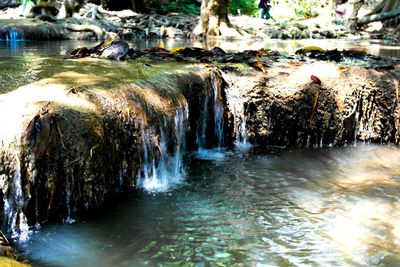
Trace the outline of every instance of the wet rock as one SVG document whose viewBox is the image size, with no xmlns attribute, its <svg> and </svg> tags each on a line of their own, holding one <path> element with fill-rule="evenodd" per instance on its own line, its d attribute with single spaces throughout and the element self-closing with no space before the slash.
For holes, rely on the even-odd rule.
<svg viewBox="0 0 400 267">
<path fill-rule="evenodd" d="M 31 265 L 29 265 L 23 260 L 19 254 L 11 245 L 3 233 L 0 230 L 0 266 L 8 267 L 6 266 L 15 267 L 28 267 Z"/>
<path fill-rule="evenodd" d="M 258 144 L 281 145 L 288 146 L 331 145 L 336 146 L 357 141 L 363 141 L 380 143 L 399 142 L 400 110 L 397 102 L 396 82 L 394 77 L 399 74 L 399 66 L 389 72 L 380 73 L 366 68 L 350 67 L 343 69 L 332 63 L 318 63 L 304 64 L 294 69 L 288 68 L 259 82 L 253 89 L 246 91 L 245 109 L 247 113 L 248 134 L 253 142 Z M 315 83 L 311 77 L 319 77 L 321 84 Z"/>
<path fill-rule="evenodd" d="M 12 225 L 16 227 L 10 231 L 17 233 L 22 229 L 25 215 L 30 225 L 51 220 L 70 222 L 75 215 L 100 206 L 104 201 L 107 194 L 126 191 L 135 189 L 141 177 L 148 175 L 147 171 L 153 168 L 142 169 L 147 160 L 157 168 L 169 153 L 176 155 L 178 149 L 185 149 L 180 141 L 185 139 L 185 130 L 191 138 L 187 140 L 196 140 L 197 118 L 202 117 L 205 98 L 212 99 L 214 88 L 222 84 L 220 74 L 212 68 L 182 65 L 182 67 L 168 68 L 168 74 L 161 72 L 155 76 L 152 64 L 142 65 L 141 75 L 145 73 L 146 80 L 128 83 L 115 83 L 120 77 L 109 78 L 107 74 L 102 77 L 76 73 L 60 73 L 59 77 L 74 77 L 78 80 L 93 81 L 84 87 L 67 87 L 63 82 L 57 83 L 57 77 L 25 86 L 1 97 L 1 122 L 10 121 L 7 132 L 1 131 L 0 164 L 1 191 L 10 208 L 2 221 L 9 230 Z M 184 128 L 184 113 L 190 105 L 190 127 Z M 33 94 L 26 98 L 18 98 L 20 94 L 24 95 Z M 161 142 L 161 138 L 167 137 L 166 141 Z M 213 134 L 212 127 L 206 127 L 211 129 L 209 134 Z M 210 112 L 213 112 L 210 99 L 210 108 Z M 216 96 L 217 101 L 223 98 Z M 21 121 L 13 121 L 18 117 Z M 12 106 L 3 103 L 13 103 Z"/>
<path fill-rule="evenodd" d="M 61 25 L 43 22 L 24 23 L 23 21 L 18 21 L 17 23 L 13 23 L 8 25 L 2 25 L 0 22 L 0 39 L 6 39 L 12 36 L 16 37 L 21 40 L 21 39 L 30 40 L 56 40 L 65 39 L 66 33 Z"/>
<path fill-rule="evenodd" d="M 123 40 L 119 40 L 112 43 L 111 45 L 104 49 L 100 56 L 102 58 L 115 60 L 119 60 L 127 55 L 129 49 L 129 45 L 124 41 Z"/>
</svg>

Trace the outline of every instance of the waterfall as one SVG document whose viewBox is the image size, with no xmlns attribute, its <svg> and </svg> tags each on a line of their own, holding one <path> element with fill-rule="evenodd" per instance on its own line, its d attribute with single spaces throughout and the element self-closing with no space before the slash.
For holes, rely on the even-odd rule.
<svg viewBox="0 0 400 267">
<path fill-rule="evenodd" d="M 71 212 L 70 201 L 71 203 L 71 191 L 68 190 L 66 193 L 66 203 L 67 213 L 67 217 L 64 221 L 64 223 L 66 223 L 71 224 L 75 222 L 75 218 L 74 220 L 71 216 L 72 213 Z"/>
<path fill-rule="evenodd" d="M 197 147 L 198 145 L 199 150 L 206 148 L 206 134 L 208 122 L 208 109 L 209 97 L 208 95 L 204 98 L 204 102 L 202 111 L 197 125 L 196 141 Z"/>
<path fill-rule="evenodd" d="M 252 145 L 248 142 L 247 138 L 246 127 L 246 118 L 244 114 L 241 114 L 241 121 L 239 125 L 239 127 L 237 127 L 234 129 L 236 134 L 234 135 L 236 136 L 235 145 L 239 148 L 248 148 Z M 235 119 L 236 120 L 237 120 L 236 117 L 238 117 L 236 114 Z"/>
<path fill-rule="evenodd" d="M 199 151 L 206 150 L 204 149 L 210 148 L 210 144 L 208 137 L 215 141 L 211 142 L 211 146 L 215 147 L 220 148 L 224 145 L 224 133 L 223 129 L 224 125 L 224 105 L 222 95 L 223 86 L 222 85 L 223 80 L 217 75 L 213 72 L 211 79 L 211 84 L 212 90 L 205 96 L 204 101 L 200 115 L 197 125 L 196 138 L 196 142 Z M 211 127 L 213 127 L 213 132 L 211 137 L 211 133 L 207 130 Z M 209 116 L 209 113 L 213 115 L 212 120 Z"/>
<path fill-rule="evenodd" d="M 4 32 L 2 37 L 0 34 L 0 40 L 4 40 L 8 42 L 12 42 L 23 41 L 25 40 L 24 37 L 23 33 L 19 32 L 19 31 L 12 27 L 7 27 L 5 31 L 5 34 Z"/>
<path fill-rule="evenodd" d="M 18 32 L 11 29 L 9 29 L 6 34 L 6 40 L 9 41 L 15 41 L 19 40 L 19 34 Z"/>
<path fill-rule="evenodd" d="M 240 90 L 240 86 L 241 82 L 238 82 L 239 86 L 234 86 L 231 84 L 225 91 L 227 99 L 229 109 L 232 113 L 233 117 L 233 128 L 235 140 L 234 141 L 235 146 L 240 149 L 245 149 L 250 147 L 252 145 L 248 142 L 247 135 L 247 131 L 246 126 L 247 122 L 246 119 L 244 103 L 245 99 L 242 94 Z M 224 78 L 227 82 L 229 78 L 225 75 Z M 237 79 L 237 77 L 234 78 Z"/>
<path fill-rule="evenodd" d="M 214 72 L 212 75 L 212 80 L 211 84 L 213 88 L 213 97 L 214 125 L 214 131 L 215 137 L 217 141 L 217 147 L 220 147 L 224 145 L 223 130 L 223 112 L 224 108 L 223 103 L 223 99 L 221 94 L 222 86 L 222 81 Z"/>
<path fill-rule="evenodd" d="M 6 227 L 11 233 L 11 237 L 18 240 L 20 242 L 26 241 L 30 233 L 29 227 L 25 216 L 23 212 L 24 202 L 24 197 L 21 184 L 21 172 L 20 170 L 21 166 L 18 151 L 15 154 L 15 171 L 13 180 L 11 188 L 9 190 L 8 194 L 5 194 L 3 198 L 4 206 L 4 222 L 6 223 Z"/>
<path fill-rule="evenodd" d="M 139 170 L 137 183 L 139 187 L 143 188 L 148 191 L 167 191 L 171 186 L 180 182 L 184 175 L 183 160 L 186 144 L 185 138 L 188 127 L 188 103 L 185 101 L 184 105 L 176 110 L 173 120 L 164 115 L 163 122 L 159 127 L 159 132 L 156 127 L 152 127 L 142 122 L 142 126 L 141 139 L 143 147 L 143 152 L 142 165 Z M 160 153 L 153 153 L 156 149 Z M 167 134 L 172 131 L 172 135 Z M 172 124 L 172 129 L 170 128 Z"/>
</svg>

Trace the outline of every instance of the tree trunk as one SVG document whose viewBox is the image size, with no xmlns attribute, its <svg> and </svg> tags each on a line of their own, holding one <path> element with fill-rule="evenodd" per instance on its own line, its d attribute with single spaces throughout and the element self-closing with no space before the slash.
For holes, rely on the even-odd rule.
<svg viewBox="0 0 400 267">
<path fill-rule="evenodd" d="M 197 36 L 209 37 L 210 36 L 235 37 L 240 37 L 240 33 L 236 29 L 232 28 L 228 16 L 228 12 L 229 8 L 230 0 L 203 0 L 201 7 L 201 14 L 199 22 L 193 32 Z"/>
<path fill-rule="evenodd" d="M 352 13 L 348 19 L 346 27 L 348 31 L 353 33 L 357 31 L 357 19 L 358 13 L 362 6 L 364 2 L 364 0 L 355 0 L 350 2 L 353 6 L 353 10 Z"/>
</svg>

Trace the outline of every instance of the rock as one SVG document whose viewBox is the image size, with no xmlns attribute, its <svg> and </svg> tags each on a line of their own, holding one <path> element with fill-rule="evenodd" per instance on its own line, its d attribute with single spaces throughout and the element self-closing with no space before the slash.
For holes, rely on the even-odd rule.
<svg viewBox="0 0 400 267">
<path fill-rule="evenodd" d="M 121 40 L 113 42 L 110 46 L 109 46 L 105 49 L 103 51 L 100 56 L 102 58 L 115 60 L 119 60 L 125 56 L 128 52 L 129 51 L 129 47 L 128 43 L 122 40 Z"/>
<path fill-rule="evenodd" d="M 287 68 L 274 75 L 268 75 L 264 81 L 260 79 L 257 86 L 242 93 L 246 97 L 245 106 L 249 136 L 253 143 L 262 144 L 290 146 L 325 145 L 337 146 L 356 141 L 363 141 L 380 143 L 399 142 L 400 118 L 400 109 L 397 103 L 394 74 L 400 75 L 400 65 L 390 72 L 381 72 L 359 67 L 350 67 L 342 71 L 338 64 L 316 62 L 311 64 L 307 63 L 295 68 Z M 309 79 L 311 75 L 317 76 L 321 80 L 321 85 L 316 84 Z M 317 103 L 314 111 L 313 102 Z"/>
<path fill-rule="evenodd" d="M 325 31 L 321 31 L 320 34 L 322 36 L 329 39 L 332 38 L 336 37 L 335 36 L 334 33 L 330 30 L 323 30 Z"/>
<path fill-rule="evenodd" d="M 133 76 L 121 77 L 128 69 L 109 74 L 109 68 L 105 68 L 104 75 L 98 75 L 70 72 L 59 73 L 52 77 L 20 88 L 12 92 L 0 96 L 0 123 L 8 123 L 7 131 L 1 131 L 0 140 L 0 178 L 5 181 L 1 183 L 5 198 L 14 199 L 14 192 L 21 190 L 23 197 L 11 202 L 10 214 L 6 214 L 2 223 L 19 226 L 15 219 L 25 214 L 30 224 L 52 220 L 58 221 L 65 220 L 70 221 L 71 217 L 90 209 L 94 209 L 102 204 L 107 194 L 132 190 L 136 186 L 146 158 L 158 165 L 160 157 L 166 157 L 167 153 L 176 154 L 179 140 L 176 123 L 184 117 L 183 112 L 189 107 L 190 127 L 180 129 L 187 132 L 188 140 L 196 140 L 198 118 L 201 117 L 204 99 L 212 95 L 215 89 L 222 85 L 220 74 L 215 69 L 183 64 L 145 65 L 136 61 L 130 63 Z M 168 143 L 168 151 L 161 151 L 160 139 L 162 135 L 173 136 Z M 16 171 L 20 173 L 21 181 L 14 181 Z M 145 158 L 144 150 L 152 151 Z M 196 145 L 188 142 L 187 147 Z M 144 143 L 143 138 L 149 139 Z"/>
<path fill-rule="evenodd" d="M 158 166 L 163 156 L 176 154 L 184 146 L 178 142 L 186 135 L 187 149 L 196 149 L 199 132 L 204 130 L 204 146 L 211 147 L 220 141 L 215 136 L 216 121 L 224 122 L 220 126 L 225 136 L 224 145 L 232 145 L 237 132 L 238 118 L 246 118 L 246 134 L 251 142 L 258 145 L 305 146 L 327 145 L 337 146 L 358 141 L 399 144 L 400 140 L 400 112 L 398 95 L 400 62 L 375 58 L 360 52 L 317 51 L 287 58 L 263 49 L 255 51 L 249 50 L 234 54 L 216 48 L 210 51 L 197 48 L 179 49 L 173 52 L 160 47 L 143 51 L 129 50 L 129 54 L 134 60 L 111 72 L 109 68 L 97 70 L 96 74 L 64 72 L 22 87 L 12 92 L 0 96 L 0 125 L 7 125 L 7 131 L 0 132 L 0 199 L 13 200 L 3 222 L 14 226 L 26 216 L 30 224 L 52 220 L 70 220 L 72 216 L 101 206 L 107 194 L 132 190 L 144 175 L 146 160 Z M 125 52 L 126 45 L 116 40 L 110 47 L 110 54 L 119 58 L 120 51 Z M 365 58 L 369 66 L 344 66 L 340 63 L 365 64 Z M 172 61 L 164 63 L 149 61 L 150 57 Z M 169 136 L 167 146 L 160 144 L 163 136 Z M 317 61 L 316 57 L 335 60 L 339 62 Z M 213 120 L 215 110 L 219 110 L 221 118 Z M 186 129 L 178 131 L 176 125 L 185 125 Z M 140 61 L 136 58 L 145 55 L 147 60 Z M 189 114 L 187 120 L 183 120 L 185 112 Z M 198 60 L 208 61 L 200 66 Z M 109 64 L 104 59 L 101 64 Z"/>
<path fill-rule="evenodd" d="M 277 39 L 280 38 L 280 31 L 278 30 L 274 30 L 271 35 L 272 40 L 273 39 Z"/>
<path fill-rule="evenodd" d="M 33 40 L 56 40 L 63 39 L 66 33 L 61 25 L 48 23 L 40 21 L 36 21 L 31 23 L 26 23 L 26 20 L 17 20 L 14 22 L 9 22 L 9 24 L 5 25 L 0 24 L 0 38 L 6 39 L 9 35 L 17 35 L 18 39 Z"/>
<path fill-rule="evenodd" d="M 182 30 L 171 27 L 165 27 L 167 28 L 161 27 L 160 32 L 160 36 L 164 38 L 180 38 L 184 36 L 184 34 Z"/>
<path fill-rule="evenodd" d="M 304 24 L 298 23 L 294 23 L 293 26 L 297 28 L 301 31 L 307 30 L 308 28 L 308 26 Z"/>
<path fill-rule="evenodd" d="M 285 31 L 281 32 L 280 37 L 279 39 L 286 40 L 286 39 L 290 39 L 291 37 L 290 31 L 289 33 L 286 29 Z"/>
<path fill-rule="evenodd" d="M 2 9 L 10 7 L 14 7 L 18 5 L 18 4 L 17 0 L 4 0 L 0 2 L 0 9 Z"/>
<path fill-rule="evenodd" d="M 25 263 L 24 263 L 22 259 L 15 249 L 10 244 L 7 239 L 1 231 L 0 232 L 0 266 L 8 267 L 27 267 L 31 266 Z"/>
</svg>

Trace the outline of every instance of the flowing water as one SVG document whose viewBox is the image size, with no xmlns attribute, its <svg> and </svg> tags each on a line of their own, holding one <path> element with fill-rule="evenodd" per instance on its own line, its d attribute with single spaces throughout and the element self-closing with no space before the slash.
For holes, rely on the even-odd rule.
<svg viewBox="0 0 400 267">
<path fill-rule="evenodd" d="M 237 149 L 229 150 L 224 149 L 221 87 L 214 84 L 211 95 L 204 100 L 204 111 L 199 120 L 197 143 L 200 149 L 192 154 L 185 153 L 185 135 L 188 119 L 188 103 L 181 103 L 174 116 L 162 118 L 166 123 L 155 128 L 150 125 L 142 124 L 143 165 L 138 174 L 141 188 L 135 194 L 118 201 L 110 201 L 98 212 L 87 218 L 65 218 L 70 224 L 45 225 L 31 230 L 28 240 L 19 244 L 24 255 L 36 266 L 400 266 L 400 172 L 398 168 L 400 149 L 388 146 L 360 145 L 341 148 L 303 149 L 293 150 L 273 148 L 262 151 L 249 145 L 246 136 L 246 123 L 242 103 L 233 101 L 230 107 L 234 117 Z M 94 74 L 100 77 L 108 75 L 117 82 L 131 82 L 135 79 L 146 79 L 150 74 L 132 63 L 121 62 L 65 60 L 65 53 L 86 43 L 64 42 L 44 43 L 0 42 L 0 93 L 6 93 L 18 87 L 63 71 L 75 71 Z M 14 198 L 6 201 L 5 210 L 9 215 L 10 224 L 22 221 L 21 232 L 25 226 L 23 215 L 14 212 L 10 207 L 22 203 L 18 170 L 14 180 Z M 206 129 L 211 121 L 214 127 L 215 149 L 206 149 Z M 153 147 L 158 147 L 161 157 L 157 160 L 152 154 Z M 165 69 L 154 64 L 158 74 Z M 159 133 L 159 140 L 151 140 L 155 133 Z M 137 47 L 156 45 L 137 43 Z M 211 109 L 214 118 L 206 117 Z M 238 100 L 236 95 L 226 95 L 230 98 Z M 166 148 L 173 138 L 173 147 Z"/>
<path fill-rule="evenodd" d="M 150 131 L 152 130 L 150 125 L 146 127 L 142 123 L 142 142 L 144 147 L 142 165 L 143 165 L 138 174 L 138 186 L 148 191 L 165 191 L 175 184 L 182 182 L 184 174 L 184 169 L 182 165 L 184 152 L 186 146 L 185 142 L 188 120 L 188 104 L 185 102 L 184 106 L 178 109 L 174 118 L 173 136 L 169 137 L 166 133 L 168 124 L 165 118 L 160 130 L 160 140 L 152 140 Z M 154 156 L 151 150 L 154 148 L 159 149 L 161 155 L 156 165 L 157 160 Z M 168 145 L 174 143 L 173 153 L 168 151 Z M 174 139 L 175 137 L 176 143 L 169 139 Z"/>
<path fill-rule="evenodd" d="M 36 266 L 230 266 L 400 266 L 400 172 L 398 165 L 400 158 L 400 149 L 386 146 L 361 145 L 337 149 L 273 150 L 261 152 L 226 151 L 223 158 L 203 160 L 190 156 L 186 163 L 186 182 L 165 193 L 139 193 L 131 198 L 112 204 L 112 209 L 106 207 L 94 217 L 71 225 L 56 225 L 46 226 L 32 234 L 30 240 L 23 245 L 23 249 Z"/>
</svg>

